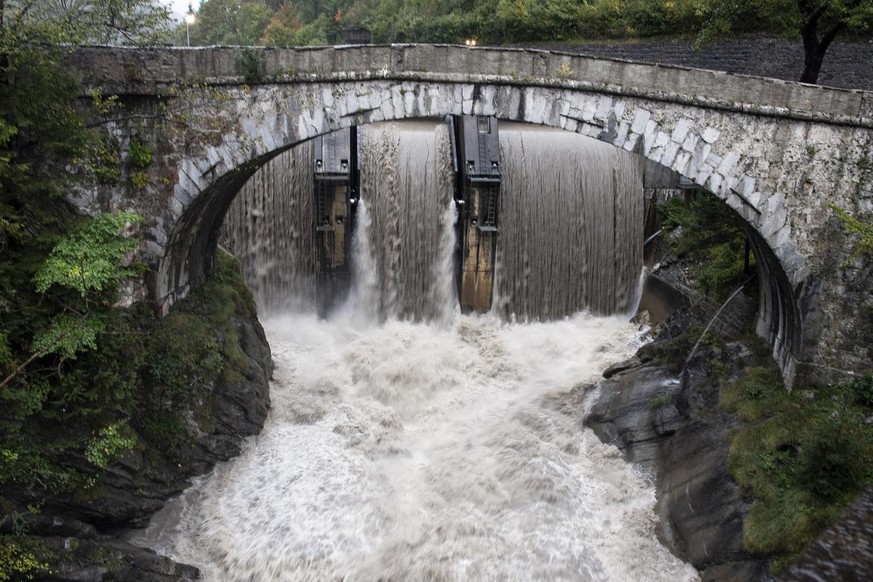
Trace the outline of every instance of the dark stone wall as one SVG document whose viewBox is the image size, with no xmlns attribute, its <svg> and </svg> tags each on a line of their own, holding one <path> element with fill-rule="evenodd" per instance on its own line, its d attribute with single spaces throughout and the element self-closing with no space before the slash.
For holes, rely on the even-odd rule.
<svg viewBox="0 0 873 582">
<path fill-rule="evenodd" d="M 675 65 L 793 81 L 799 80 L 803 67 L 803 49 L 800 41 L 792 41 L 779 37 L 750 36 L 722 42 L 696 50 L 692 49 L 692 40 L 643 41 L 631 44 L 588 44 L 572 46 L 548 45 L 539 48 L 559 50 L 593 56 L 652 63 Z M 820 85 L 841 88 L 873 89 L 873 40 L 835 43 L 826 54 L 819 80 Z"/>
</svg>

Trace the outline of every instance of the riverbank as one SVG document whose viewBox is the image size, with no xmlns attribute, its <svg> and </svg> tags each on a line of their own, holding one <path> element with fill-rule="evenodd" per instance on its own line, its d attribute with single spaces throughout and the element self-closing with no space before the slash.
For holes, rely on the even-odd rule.
<svg viewBox="0 0 873 582">
<path fill-rule="evenodd" d="M 868 571 L 873 567 L 873 551 L 852 541 L 864 538 L 864 517 L 870 506 L 862 500 L 839 517 L 872 481 L 869 460 L 873 455 L 873 400 L 870 396 L 873 379 L 869 375 L 839 386 L 813 387 L 787 392 L 765 342 L 754 336 L 755 292 L 738 292 L 714 318 L 730 290 L 724 283 L 713 290 L 722 297 L 717 301 L 702 290 L 710 280 L 742 280 L 742 252 L 731 258 L 726 249 L 742 249 L 742 239 L 733 240 L 715 255 L 697 240 L 697 230 L 672 208 L 672 217 L 680 219 L 665 229 L 666 244 L 650 259 L 655 265 L 642 305 L 651 309 L 656 321 L 655 341 L 641 348 L 633 358 L 606 371 L 585 424 L 605 442 L 619 447 L 626 459 L 650 470 L 657 489 L 658 537 L 675 555 L 692 563 L 706 582 L 771 580 L 778 573 L 785 580 L 833 579 L 833 572 Z M 708 212 L 703 199 L 690 210 Z M 819 541 L 804 552 L 820 534 Z"/>
<path fill-rule="evenodd" d="M 134 362 L 106 362 L 101 372 L 107 375 L 121 367 L 136 375 L 127 418 L 116 435 L 103 435 L 102 467 L 94 464 L 95 455 L 61 447 L 75 427 L 60 425 L 43 427 L 31 418 L 24 428 L 30 432 L 43 431 L 37 443 L 46 450 L 63 450 L 52 469 L 55 475 L 73 474 L 74 481 L 27 480 L 24 472 L 8 475 L 0 488 L 3 516 L 0 525 L 0 581 L 25 580 L 75 581 L 132 580 L 151 582 L 197 579 L 199 571 L 125 542 L 120 535 L 127 528 L 144 526 L 165 501 L 190 486 L 191 478 L 209 471 L 216 463 L 237 456 L 244 438 L 259 433 L 269 410 L 269 381 L 272 370 L 271 355 L 251 297 L 238 272 L 238 263 L 229 257 L 220 257 L 215 272 L 199 291 L 177 304 L 170 315 L 157 321 L 150 312 L 139 315 L 142 328 L 126 337 L 126 351 Z"/>
</svg>

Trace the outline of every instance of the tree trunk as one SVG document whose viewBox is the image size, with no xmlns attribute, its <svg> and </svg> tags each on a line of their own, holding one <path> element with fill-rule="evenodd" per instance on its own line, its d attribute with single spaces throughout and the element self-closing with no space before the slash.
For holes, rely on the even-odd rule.
<svg viewBox="0 0 873 582">
<path fill-rule="evenodd" d="M 835 38 L 848 24 L 844 21 L 839 21 L 819 39 L 818 32 L 818 25 L 830 6 L 826 1 L 816 8 L 814 4 L 808 0 L 797 0 L 797 6 L 805 20 L 801 29 L 801 33 L 804 49 L 804 69 L 799 81 L 805 83 L 816 84 L 826 52 Z"/>
<path fill-rule="evenodd" d="M 809 45 L 804 37 L 804 68 L 801 76 L 799 80 L 804 83 L 816 84 L 817 82 L 823 61 L 826 48 L 824 49 L 820 48 L 820 44 L 816 41 L 814 45 Z"/>
</svg>

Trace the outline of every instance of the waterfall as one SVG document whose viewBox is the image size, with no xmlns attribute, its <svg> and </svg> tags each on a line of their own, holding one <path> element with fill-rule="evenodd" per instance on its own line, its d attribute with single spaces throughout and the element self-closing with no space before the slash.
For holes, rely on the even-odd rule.
<svg viewBox="0 0 873 582">
<path fill-rule="evenodd" d="M 315 304 L 314 252 L 312 231 L 314 222 L 313 159 L 311 143 L 305 143 L 279 155 L 256 172 L 240 191 L 228 211 L 220 236 L 221 244 L 239 259 L 243 277 L 252 292 L 261 315 L 266 316 L 279 313 L 313 311 Z"/>
<path fill-rule="evenodd" d="M 446 235 L 444 210 L 453 197 L 451 148 L 446 124 L 425 121 L 399 124 L 375 124 L 361 128 L 361 173 L 360 196 L 367 203 L 371 219 L 370 242 L 382 291 L 379 303 L 380 312 L 384 318 L 431 320 L 444 313 L 446 307 L 439 302 L 448 300 L 434 276 L 444 261 L 443 245 L 454 245 L 453 231 Z"/>
<path fill-rule="evenodd" d="M 642 158 L 571 132 L 504 122 L 500 127 L 502 182 L 493 310 L 503 317 L 545 320 L 559 318 L 584 310 L 600 314 L 627 313 L 636 300 L 642 255 Z M 450 318 L 456 310 L 454 259 L 454 220 L 451 151 L 447 125 L 433 121 L 371 124 L 360 128 L 361 172 L 359 215 L 351 249 L 353 277 L 367 288 L 351 291 L 371 322 L 389 318 L 429 320 Z M 315 296 L 313 246 L 313 170 L 311 145 L 303 144 L 269 162 L 244 186 L 227 216 L 221 241 L 241 259 L 243 274 L 253 292 L 262 315 L 313 309 Z"/>
<path fill-rule="evenodd" d="M 502 123 L 500 127 L 501 159 L 502 172 L 500 229 L 497 250 L 497 279 L 494 308 L 499 313 L 525 319 L 555 319 L 586 309 L 599 314 L 626 313 L 633 303 L 642 261 L 643 208 L 642 185 L 643 159 L 616 148 L 569 132 L 519 124 Z"/>
<path fill-rule="evenodd" d="M 580 426 L 590 407 L 587 390 L 611 363 L 630 357 L 639 345 L 640 331 L 624 317 L 597 317 L 580 309 L 617 314 L 633 303 L 641 261 L 642 191 L 636 161 L 563 133 L 536 134 L 514 126 L 503 130 L 504 203 L 500 211 L 497 311 L 542 321 L 508 322 L 492 314 L 458 314 L 455 274 L 457 213 L 452 198 L 452 175 L 447 128 L 436 122 L 372 125 L 361 129 L 361 185 L 352 244 L 351 288 L 347 303 L 326 320 L 309 313 L 286 313 L 264 321 L 275 364 L 271 387 L 271 411 L 261 435 L 247 440 L 239 457 L 219 465 L 157 514 L 133 541 L 201 569 L 204 581 L 454 580 L 547 580 L 695 582 L 698 574 L 657 543 L 652 478 L 622 461 L 619 452 Z M 262 310 L 312 305 L 312 234 L 312 175 L 308 150 L 295 151 L 272 162 L 242 192 L 225 227 L 224 237 L 237 253 Z M 263 187 L 271 179 L 286 189 L 267 194 Z"/>
<path fill-rule="evenodd" d="M 371 223 L 369 211 L 365 200 L 357 200 L 357 223 L 352 241 L 352 283 L 349 298 L 340 311 L 340 317 L 352 321 L 360 325 L 376 324 L 379 320 L 379 306 L 381 294 L 378 274 L 370 241 Z"/>
</svg>

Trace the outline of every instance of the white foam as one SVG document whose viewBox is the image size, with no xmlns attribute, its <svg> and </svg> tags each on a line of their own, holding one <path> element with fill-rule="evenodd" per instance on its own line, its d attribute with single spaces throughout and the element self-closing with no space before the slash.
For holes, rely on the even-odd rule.
<svg viewBox="0 0 873 582">
<path fill-rule="evenodd" d="M 450 325 L 391 321 L 364 329 L 345 320 L 326 322 L 307 316 L 287 316 L 266 323 L 276 365 L 271 415 L 261 435 L 250 440 L 239 458 L 220 465 L 164 513 L 178 512 L 178 523 L 160 528 L 159 519 L 140 541 L 202 569 L 206 580 L 686 580 L 697 580 L 696 572 L 657 543 L 654 534 L 654 491 L 646 479 L 581 426 L 585 396 L 580 385 L 593 381 L 605 366 L 634 352 L 638 332 L 620 319 L 578 315 L 556 323 L 505 324 L 490 316 L 457 316 Z"/>
</svg>

